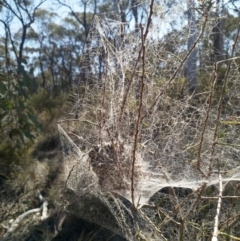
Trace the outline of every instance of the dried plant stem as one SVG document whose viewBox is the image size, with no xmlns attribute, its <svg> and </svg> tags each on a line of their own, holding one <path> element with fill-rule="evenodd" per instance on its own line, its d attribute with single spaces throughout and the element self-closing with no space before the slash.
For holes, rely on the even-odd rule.
<svg viewBox="0 0 240 241">
<path fill-rule="evenodd" d="M 240 196 L 223 196 L 222 199 L 230 199 L 228 198 L 233 199 L 239 199 L 240 197 Z M 202 196 L 201 199 L 217 199 L 220 197 L 210 197 Z"/>
<path fill-rule="evenodd" d="M 167 240 L 163 235 L 162 233 L 156 225 L 149 219 L 145 213 L 140 210 L 139 211 L 142 215 L 149 223 L 150 224 L 154 227 L 155 231 L 159 233 L 163 239 L 163 240 L 167 241 Z"/>
<path fill-rule="evenodd" d="M 228 234 L 223 232 L 220 232 L 218 233 L 229 238 L 233 240 L 240 241 L 240 238 L 235 236 L 231 235 Z"/>
<path fill-rule="evenodd" d="M 193 44 L 191 48 L 186 55 L 182 60 L 178 67 L 169 80 L 160 92 L 150 107 L 149 110 L 152 110 L 158 102 L 160 98 L 165 92 L 166 91 L 168 86 L 174 81 L 178 73 L 185 63 L 189 57 L 195 49 L 198 43 L 202 37 L 204 33 L 205 28 L 208 20 L 208 16 L 211 6 L 208 7 L 210 8 L 207 8 L 204 14 L 203 13 L 204 19 L 203 24 L 199 35 L 196 40 Z"/>
<path fill-rule="evenodd" d="M 142 68 L 141 85 L 139 101 L 138 113 L 136 125 L 135 130 L 134 142 L 132 158 L 132 162 L 131 179 L 131 195 L 133 207 L 136 209 L 134 197 L 134 176 L 135 172 L 136 154 L 139 136 L 140 128 L 141 116 L 143 96 L 144 84 L 144 77 L 145 67 L 144 63 L 145 53 L 145 48 L 143 36 L 143 29 L 141 25 L 142 44 L 142 50 L 143 48 L 142 55 Z"/>
<path fill-rule="evenodd" d="M 214 90 L 217 78 L 218 77 L 217 72 L 218 65 L 216 62 L 214 65 L 214 71 L 212 76 L 211 87 L 209 96 L 208 101 L 208 106 L 205 119 L 204 122 L 203 129 L 201 133 L 201 136 L 198 150 L 197 159 L 197 166 L 200 171 L 201 169 L 200 163 L 201 157 L 202 147 L 204 138 L 205 130 L 206 132 L 207 124 L 209 119 L 210 111 L 213 99 L 214 94 Z M 205 174 L 204 176 L 206 177 Z"/>
<path fill-rule="evenodd" d="M 235 54 L 235 49 L 240 33 L 240 25 L 239 25 L 236 38 L 235 39 L 234 43 L 232 46 L 232 50 L 231 57 L 228 61 L 228 65 L 227 68 L 223 81 L 222 89 L 218 105 L 217 116 L 215 128 L 214 132 L 212 148 L 211 152 L 211 156 L 209 161 L 208 176 L 209 177 L 212 173 L 212 168 L 214 156 L 215 151 L 215 147 L 217 143 L 217 134 L 220 123 L 220 114 L 221 116 L 223 97 L 225 92 L 227 80 L 231 69 L 231 65 L 233 60 L 234 52 Z"/>
<path fill-rule="evenodd" d="M 179 201 L 178 203 L 178 199 L 173 187 L 169 187 L 169 193 L 172 195 L 174 204 L 175 206 L 175 211 L 177 211 L 179 213 L 180 217 L 181 219 L 182 217 L 181 213 L 180 210 L 181 212 Z"/>
<path fill-rule="evenodd" d="M 122 103 L 120 109 L 119 124 L 122 120 L 122 117 L 126 103 L 130 89 L 131 86 L 133 82 L 133 79 L 137 71 L 137 67 L 142 58 L 143 46 L 145 46 L 146 39 L 148 34 L 151 22 L 152 21 L 153 9 L 154 0 L 151 0 L 150 4 L 149 5 L 149 15 L 148 17 L 146 26 L 144 34 L 140 37 L 142 37 L 142 41 L 141 46 L 139 51 L 138 56 L 135 62 L 135 64 L 132 71 L 129 82 L 127 86 L 127 88 L 125 94 L 124 94 Z"/>
<path fill-rule="evenodd" d="M 186 214 L 183 219 L 186 220 L 188 217 L 194 210 L 197 205 L 201 199 L 201 197 L 207 185 L 208 184 L 204 183 L 203 184 L 199 189 L 198 194 L 195 200 L 191 206 L 189 210 Z"/>
<path fill-rule="evenodd" d="M 232 225 L 233 224 L 238 221 L 239 221 L 240 217 L 240 214 L 236 214 L 238 215 L 234 215 L 234 216 L 227 219 L 226 221 L 222 222 L 219 226 L 220 228 L 227 224 L 227 225 L 231 224 L 233 227 L 235 225 Z"/>
<path fill-rule="evenodd" d="M 75 121 L 80 122 L 85 122 L 91 124 L 95 126 L 99 126 L 99 125 L 88 120 L 74 119 L 65 119 L 63 120 L 58 120 L 57 123 L 66 122 L 68 121 L 71 122 Z"/>
<path fill-rule="evenodd" d="M 165 212 L 162 210 L 160 209 L 162 208 L 157 207 L 159 217 L 160 215 L 160 214 L 164 216 L 165 218 L 161 224 L 159 225 L 159 229 L 160 228 L 164 225 L 169 221 L 171 221 L 175 224 L 179 226 L 180 224 L 180 223 L 176 221 Z"/>
<path fill-rule="evenodd" d="M 105 124 L 105 114 L 103 110 L 102 112 L 102 109 L 100 109 L 99 114 L 99 141 L 100 145 L 102 146 L 103 141 L 102 134 L 103 128 Z M 104 110 L 105 107 L 106 91 L 106 84 L 104 80 L 102 91 L 102 98 L 101 105 Z"/>
<path fill-rule="evenodd" d="M 212 241 L 218 241 L 218 229 L 219 219 L 221 207 L 222 201 L 222 178 L 220 172 L 219 175 L 219 194 L 217 208 L 217 212 L 215 217 L 214 230 L 212 238 Z"/>
<path fill-rule="evenodd" d="M 152 0 L 150 4 L 150 11 L 148 19 L 148 23 L 146 27 L 145 33 L 143 33 L 143 28 L 144 27 L 140 26 L 141 32 L 141 45 L 142 43 L 141 50 L 142 69 L 141 78 L 141 83 L 140 90 L 139 103 L 138 110 L 137 119 L 135 127 L 134 143 L 133 148 L 132 158 L 131 175 L 131 196 L 133 207 L 135 210 L 137 208 L 135 203 L 134 190 L 134 179 L 135 171 L 136 157 L 136 153 L 139 140 L 140 129 L 142 118 L 142 110 L 144 89 L 145 63 L 145 43 L 148 32 L 148 28 L 149 28 L 153 11 L 152 12 L 153 4 L 154 0 Z"/>
</svg>

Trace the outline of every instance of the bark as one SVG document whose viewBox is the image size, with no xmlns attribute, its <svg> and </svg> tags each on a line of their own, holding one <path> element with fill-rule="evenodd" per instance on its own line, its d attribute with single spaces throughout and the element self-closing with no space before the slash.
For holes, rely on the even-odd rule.
<svg viewBox="0 0 240 241">
<path fill-rule="evenodd" d="M 217 10 L 215 15 L 217 20 L 217 24 L 216 25 L 213 29 L 213 62 L 217 62 L 222 60 L 223 58 L 223 36 L 222 32 L 223 26 L 223 21 L 224 20 L 220 19 L 220 0 L 217 0 Z"/>
<path fill-rule="evenodd" d="M 45 88 L 46 84 L 46 78 L 44 73 L 43 64 L 41 58 L 41 54 L 39 57 L 39 62 L 40 66 L 41 74 L 43 80 L 42 85 L 43 88 Z"/>
<path fill-rule="evenodd" d="M 27 30 L 29 29 L 32 23 L 34 23 L 35 19 L 35 15 L 36 11 L 46 0 L 42 0 L 35 6 L 30 7 L 24 2 L 26 1 L 20 2 L 15 0 L 10 4 L 8 0 L 3 0 L 2 2 L 2 6 L 10 11 L 13 15 L 15 17 L 19 20 L 22 26 L 22 33 L 20 43 L 18 50 L 14 41 L 11 34 L 10 23 L 11 22 L 5 22 L 2 20 L 0 20 L 4 25 L 8 32 L 8 36 L 12 46 L 13 51 L 16 57 L 17 63 L 17 72 L 20 73 L 21 71 L 21 66 L 23 58 L 23 54 L 24 46 L 26 39 Z"/>
<path fill-rule="evenodd" d="M 197 77 L 197 48 L 195 48 L 191 54 L 186 62 L 185 71 L 186 78 L 188 82 L 188 86 L 189 94 L 193 94 L 196 92 L 198 84 Z M 189 0 L 188 3 L 188 16 L 189 28 L 188 47 L 188 51 L 190 50 L 197 38 L 196 19 L 195 12 L 195 8 L 194 10 L 195 5 L 194 0 Z"/>
<path fill-rule="evenodd" d="M 115 44 L 114 42 L 117 51 L 119 52 L 117 53 L 121 53 L 122 47 L 123 49 L 124 36 L 125 32 L 124 34 L 125 29 L 124 24 L 126 22 L 125 17 L 125 13 L 121 10 L 120 1 L 118 0 L 114 0 L 114 9 L 116 16 L 117 21 L 119 22 L 118 31 L 121 34 L 117 34 L 115 37 Z M 125 86 L 124 79 L 124 78 L 121 67 L 121 64 L 123 60 L 121 55 L 122 54 L 118 54 L 117 62 L 116 64 L 116 68 L 118 72 L 119 79 L 118 81 L 118 85 L 121 89 L 122 93 L 123 96 L 124 84 Z"/>
<path fill-rule="evenodd" d="M 137 30 L 138 28 L 138 1 L 136 0 L 132 0 L 131 5 L 133 15 L 135 22 L 135 31 L 139 31 Z"/>
<path fill-rule="evenodd" d="M 9 52 L 8 45 L 9 39 L 9 35 L 7 30 L 5 27 L 5 68 L 8 73 L 10 71 L 9 67 L 10 69 L 10 63 Z"/>
</svg>

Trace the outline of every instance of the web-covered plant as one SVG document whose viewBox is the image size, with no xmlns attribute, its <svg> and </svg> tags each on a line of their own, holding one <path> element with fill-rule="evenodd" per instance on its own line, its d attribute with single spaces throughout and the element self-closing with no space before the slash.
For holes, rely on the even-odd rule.
<svg viewBox="0 0 240 241">
<path fill-rule="evenodd" d="M 88 38 L 81 64 L 82 78 L 74 85 L 64 108 L 64 114 L 59 120 L 59 129 L 65 161 L 65 171 L 66 187 L 75 192 L 77 205 L 70 205 L 70 210 L 79 216 L 114 231 L 129 240 L 161 240 L 190 239 L 198 238 L 214 225 L 208 223 L 204 228 L 195 221 L 207 212 L 197 212 L 205 201 L 203 196 L 206 190 L 211 190 L 210 195 L 213 200 L 206 205 L 217 205 L 214 196 L 218 195 L 219 173 L 224 188 L 231 182 L 240 180 L 238 153 L 240 148 L 238 109 L 239 98 L 236 94 L 239 89 L 237 57 L 233 58 L 240 48 L 236 38 L 231 58 L 208 66 L 211 74 L 207 76 L 208 82 L 203 89 L 200 85 L 198 91 L 192 95 L 188 94 L 186 81 L 183 76 L 185 62 L 198 43 L 206 38 L 214 25 L 214 19 L 209 18 L 210 6 L 203 10 L 198 27 L 198 37 L 190 50 L 179 50 L 178 46 L 187 41 L 188 29 L 184 27 L 180 38 L 177 31 L 165 36 L 165 42 L 158 39 L 157 35 L 159 30 L 154 11 L 153 1 L 151 1 L 149 15 L 145 25 L 140 27 L 137 32 L 128 31 L 127 25 L 116 21 L 96 17 Z M 220 64 L 225 66 L 225 74 L 219 84 L 218 72 Z M 209 220 L 213 221 L 216 208 L 208 212 Z M 205 73 L 207 66 L 199 66 L 199 73 Z M 169 51 L 169 47 L 177 49 L 176 51 Z M 201 55 L 203 59 L 207 52 Z"/>
</svg>

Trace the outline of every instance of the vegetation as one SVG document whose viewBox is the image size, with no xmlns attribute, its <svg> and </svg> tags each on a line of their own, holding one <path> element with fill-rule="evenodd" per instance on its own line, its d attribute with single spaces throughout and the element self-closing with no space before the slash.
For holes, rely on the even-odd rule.
<svg viewBox="0 0 240 241">
<path fill-rule="evenodd" d="M 1 18 L 0 69 L 0 240 L 181 240 L 240 240 L 239 223 L 239 187 L 240 173 L 238 165 L 240 112 L 239 107 L 239 69 L 240 37 L 238 1 L 169 1 L 82 0 L 78 3 L 61 0 L 10 1 L 2 0 L 0 4 Z M 56 6 L 60 11 L 50 9 L 49 5 Z"/>
</svg>

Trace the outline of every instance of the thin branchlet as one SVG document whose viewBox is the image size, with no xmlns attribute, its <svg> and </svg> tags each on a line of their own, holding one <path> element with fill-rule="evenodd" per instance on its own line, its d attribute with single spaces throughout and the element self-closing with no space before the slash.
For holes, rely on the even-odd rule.
<svg viewBox="0 0 240 241">
<path fill-rule="evenodd" d="M 224 77 L 222 86 L 221 93 L 218 104 L 217 113 L 217 118 L 215 124 L 216 122 L 213 138 L 211 152 L 211 156 L 209 162 L 208 173 L 208 177 L 210 177 L 212 173 L 212 169 L 215 151 L 215 147 L 217 143 L 217 135 L 220 123 L 220 118 L 222 110 L 223 101 L 224 93 L 225 95 L 226 86 L 228 78 L 230 72 L 233 59 L 237 42 L 240 34 L 240 25 L 239 25 L 236 37 L 234 42 L 232 46 L 232 50 L 231 57 L 229 60 L 224 60 L 227 61 L 228 61 L 227 69 Z"/>
<path fill-rule="evenodd" d="M 153 109 L 156 105 L 158 102 L 160 98 L 166 91 L 171 83 L 175 80 L 177 75 L 182 68 L 185 63 L 189 57 L 195 49 L 198 43 L 201 39 L 204 33 L 206 26 L 206 25 L 208 21 L 208 17 L 210 10 L 210 8 L 207 8 L 205 11 L 204 15 L 203 13 L 204 19 L 201 29 L 200 33 L 197 38 L 188 52 L 182 60 L 177 68 L 171 77 L 168 81 L 164 86 L 156 98 L 151 105 L 149 109 L 149 111 Z"/>
<path fill-rule="evenodd" d="M 139 56 L 141 56 L 142 65 L 141 82 L 140 90 L 139 103 L 137 117 L 136 125 L 135 127 L 134 142 L 132 155 L 131 180 L 131 191 L 132 203 L 135 210 L 136 208 L 134 190 L 134 177 L 135 173 L 136 157 L 137 148 L 139 140 L 141 122 L 142 120 L 142 108 L 143 104 L 144 86 L 145 66 L 145 44 L 150 25 L 153 12 L 153 6 L 154 0 L 152 0 L 149 9 L 150 9 L 146 29 L 144 34 L 143 29 L 142 25 L 141 28 L 141 42 L 142 44 L 141 49 L 139 53 Z"/>
<path fill-rule="evenodd" d="M 150 4 L 149 5 L 149 14 L 147 19 L 147 23 L 146 25 L 144 35 L 142 32 L 141 35 L 141 46 L 139 51 L 138 56 L 135 62 L 133 69 L 131 73 L 130 79 L 125 92 L 120 109 L 119 121 L 121 123 L 124 110 L 129 93 L 131 86 L 133 82 L 134 76 L 136 75 L 137 69 L 138 66 L 141 61 L 142 55 L 143 55 L 143 51 L 145 51 L 143 48 L 145 45 L 148 34 L 149 33 L 150 25 L 152 21 L 153 10 L 154 0 L 151 0 Z"/>
</svg>

